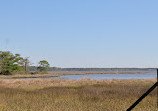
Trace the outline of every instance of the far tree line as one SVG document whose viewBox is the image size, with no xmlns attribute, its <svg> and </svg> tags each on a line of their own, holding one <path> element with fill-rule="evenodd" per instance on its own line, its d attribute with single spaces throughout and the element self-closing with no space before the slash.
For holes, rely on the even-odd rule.
<svg viewBox="0 0 158 111">
<path fill-rule="evenodd" d="M 18 54 L 13 54 L 9 51 L 0 51 L 0 74 L 8 75 L 13 74 L 27 74 L 31 73 L 29 69 L 29 66 L 30 62 L 28 58 L 24 58 L 20 56 L 22 55 Z M 39 61 L 36 72 L 32 72 L 35 73 L 46 73 L 49 69 L 50 65 L 49 65 L 48 61 L 44 60 L 40 60 L 42 61 Z"/>
<path fill-rule="evenodd" d="M 6 75 L 17 74 L 26 74 L 47 73 L 47 71 L 127 71 L 125 70 L 130 71 L 147 71 L 153 69 L 151 68 L 66 68 L 54 67 L 50 67 L 49 63 L 47 62 L 49 61 L 43 60 L 39 61 L 37 66 L 30 66 L 30 62 L 28 57 L 21 57 L 21 55 L 19 54 L 13 54 L 9 51 L 0 51 L 0 74 Z"/>
</svg>

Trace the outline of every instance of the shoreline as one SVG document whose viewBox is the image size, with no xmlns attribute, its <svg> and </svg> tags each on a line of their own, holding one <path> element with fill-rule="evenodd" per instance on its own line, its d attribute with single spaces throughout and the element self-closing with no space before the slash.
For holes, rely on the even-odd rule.
<svg viewBox="0 0 158 111">
<path fill-rule="evenodd" d="M 50 72 L 47 74 L 23 74 L 9 75 L 0 75 L 0 79 L 18 79 L 33 78 L 43 78 L 54 77 L 58 77 L 64 75 L 79 75 L 94 74 L 137 74 L 146 73 L 150 73 L 148 72 L 141 72 L 135 71 L 137 72 L 132 72 L 126 71 L 128 72 Z"/>
</svg>

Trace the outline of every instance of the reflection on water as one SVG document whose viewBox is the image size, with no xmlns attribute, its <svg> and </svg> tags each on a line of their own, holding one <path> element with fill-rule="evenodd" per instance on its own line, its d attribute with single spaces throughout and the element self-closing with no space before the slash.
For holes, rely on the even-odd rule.
<svg viewBox="0 0 158 111">
<path fill-rule="evenodd" d="M 95 79 L 95 80 L 104 79 L 145 79 L 156 78 L 157 76 L 156 71 L 150 71 L 149 73 L 145 73 L 133 74 L 91 74 L 77 75 L 64 75 L 57 77 L 54 78 L 70 79 L 75 80 L 86 78 Z M 55 77 L 51 77 L 49 78 L 53 78 Z"/>
</svg>

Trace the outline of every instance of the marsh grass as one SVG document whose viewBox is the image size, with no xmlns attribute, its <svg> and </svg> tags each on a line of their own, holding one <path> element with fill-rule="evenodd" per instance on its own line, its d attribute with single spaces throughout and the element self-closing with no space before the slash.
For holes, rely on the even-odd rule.
<svg viewBox="0 0 158 111">
<path fill-rule="evenodd" d="M 124 111 L 132 104 L 149 88 L 153 85 L 156 80 L 155 79 L 147 80 L 92 80 L 88 79 L 76 80 L 42 80 L 44 79 L 36 80 L 22 80 L 2 80 L 0 83 L 0 110 L 3 111 Z M 151 94 L 144 99 L 133 111 L 156 111 L 156 89 Z"/>
</svg>

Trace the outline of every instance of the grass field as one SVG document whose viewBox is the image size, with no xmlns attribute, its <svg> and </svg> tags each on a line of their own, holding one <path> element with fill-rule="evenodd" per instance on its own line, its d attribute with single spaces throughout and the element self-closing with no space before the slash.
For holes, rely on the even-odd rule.
<svg viewBox="0 0 158 111">
<path fill-rule="evenodd" d="M 92 80 L 88 79 L 76 80 L 69 80 L 59 79 L 55 80 L 39 79 L 33 80 L 29 79 L 25 80 L 17 79 L 0 79 L 0 111 L 124 111 L 132 104 L 149 88 L 156 82 L 156 79 L 138 80 Z M 155 89 L 151 94 L 144 99 L 133 111 L 156 111 L 157 109 L 156 103 L 157 103 L 156 97 L 157 97 Z"/>
</svg>

